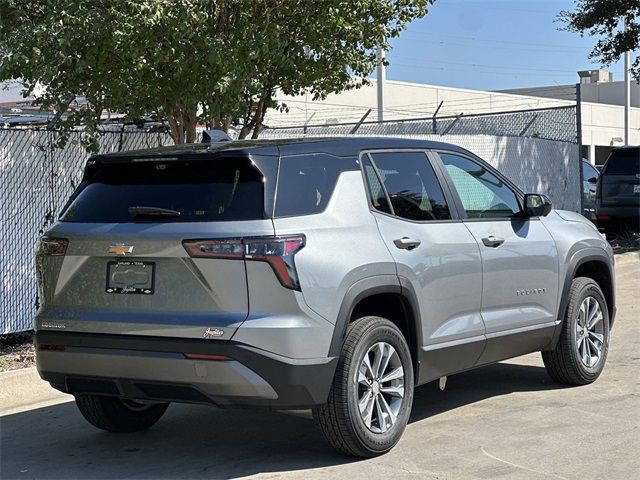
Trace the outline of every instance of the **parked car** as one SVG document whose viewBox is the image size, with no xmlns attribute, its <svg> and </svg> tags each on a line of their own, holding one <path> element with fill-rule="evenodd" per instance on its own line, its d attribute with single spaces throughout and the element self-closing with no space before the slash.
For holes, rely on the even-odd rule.
<svg viewBox="0 0 640 480">
<path fill-rule="evenodd" d="M 595 205 L 597 180 L 599 176 L 599 171 L 586 160 L 582 159 L 582 164 L 582 212 L 585 217 L 594 222 L 596 221 Z"/>
<path fill-rule="evenodd" d="M 35 320 L 38 372 L 57 389 L 74 395 L 80 412 L 93 426 L 116 433 L 145 430 L 161 418 L 170 402 L 291 409 L 311 408 L 327 441 L 343 454 L 370 457 L 387 452 L 398 442 L 409 419 L 416 386 L 508 358 L 540 350 L 549 376 L 559 383 L 582 385 L 595 381 L 604 368 L 615 311 L 613 252 L 592 223 L 577 213 L 553 210 L 546 196 L 523 193 L 504 176 L 470 152 L 454 145 L 410 139 L 342 138 L 226 142 L 92 156 L 86 164 L 83 181 L 40 243 L 37 259 L 41 304 Z"/>
<path fill-rule="evenodd" d="M 614 229 L 623 225 L 630 227 L 637 232 L 640 226 L 640 146 L 614 148 L 604 165 L 597 184 L 596 203 L 596 213 L 598 225 L 605 230 Z"/>
</svg>

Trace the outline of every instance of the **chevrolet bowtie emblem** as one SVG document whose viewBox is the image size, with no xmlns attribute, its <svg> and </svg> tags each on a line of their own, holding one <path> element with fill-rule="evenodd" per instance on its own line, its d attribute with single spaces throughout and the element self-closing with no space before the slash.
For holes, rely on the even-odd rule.
<svg viewBox="0 0 640 480">
<path fill-rule="evenodd" d="M 116 245 L 113 245 L 109 247 L 108 252 L 114 254 L 119 255 L 123 255 L 130 254 L 133 252 L 134 246 L 130 245 L 127 245 L 120 244 Z"/>
</svg>

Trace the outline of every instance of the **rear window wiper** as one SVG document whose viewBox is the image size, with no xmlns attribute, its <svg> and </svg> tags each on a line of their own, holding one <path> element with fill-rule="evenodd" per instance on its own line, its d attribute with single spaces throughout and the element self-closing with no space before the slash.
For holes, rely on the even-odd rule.
<svg viewBox="0 0 640 480">
<path fill-rule="evenodd" d="M 182 214 L 180 211 L 158 207 L 144 206 L 132 206 L 128 208 L 129 215 L 134 218 L 137 217 L 178 217 Z"/>
</svg>

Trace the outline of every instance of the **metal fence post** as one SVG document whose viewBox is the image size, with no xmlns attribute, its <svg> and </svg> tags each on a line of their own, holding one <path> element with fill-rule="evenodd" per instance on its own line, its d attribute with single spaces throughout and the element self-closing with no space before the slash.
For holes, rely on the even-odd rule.
<svg viewBox="0 0 640 480">
<path fill-rule="evenodd" d="M 445 131 L 443 131 L 441 135 L 443 136 L 449 133 L 458 121 L 462 118 L 463 114 L 463 112 L 462 112 L 456 116 L 450 124 L 446 127 Z"/>
<path fill-rule="evenodd" d="M 575 111 L 576 133 L 576 140 L 578 151 L 578 164 L 580 183 L 580 192 L 582 192 L 584 183 L 582 163 L 582 125 L 581 102 L 581 86 L 578 82 L 576 85 L 576 100 Z M 584 199 L 582 193 L 580 196 L 580 213 L 584 212 Z"/>
<path fill-rule="evenodd" d="M 349 132 L 350 135 L 355 134 L 368 116 L 371 112 L 372 110 L 371 108 L 367 110 L 367 111 L 355 125 Z"/>
<path fill-rule="evenodd" d="M 441 101 L 440 102 L 434 113 L 432 117 L 432 130 L 435 135 L 437 132 L 437 122 L 436 118 L 438 113 L 444 102 L 444 101 L 445 100 Z"/>
</svg>

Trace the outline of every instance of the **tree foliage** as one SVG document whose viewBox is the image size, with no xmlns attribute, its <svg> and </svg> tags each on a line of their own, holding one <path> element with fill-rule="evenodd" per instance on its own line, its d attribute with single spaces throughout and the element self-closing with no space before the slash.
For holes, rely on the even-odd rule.
<svg viewBox="0 0 640 480">
<path fill-rule="evenodd" d="M 414 19 L 424 16 L 432 0 L 23 0 L 0 0 L 0 80 L 21 79 L 29 95 L 41 90 L 36 99 L 43 108 L 64 111 L 75 94 L 85 95 L 90 106 L 86 109 L 69 111 L 57 126 L 64 132 L 81 122 L 94 140 L 102 111 L 123 112 L 130 120 L 153 112 L 168 122 L 175 143 L 194 142 L 196 122 L 204 122 L 211 127 L 227 129 L 234 118 L 244 118 L 241 137 L 259 135 L 267 108 L 287 108 L 273 100 L 276 90 L 291 96 L 309 91 L 316 100 L 332 93 L 359 87 L 376 66 L 375 46 L 388 47 L 388 40 L 395 37 Z"/>
<path fill-rule="evenodd" d="M 596 59 L 605 65 L 618 61 L 626 51 L 638 51 L 640 47 L 640 0 L 577 0 L 575 11 L 562 11 L 559 18 L 566 23 L 566 29 L 582 34 L 587 34 L 600 37 L 591 53 L 590 58 Z M 640 57 L 636 56 L 632 63 L 631 71 L 636 80 L 640 82 Z M 626 22 L 627 30 L 621 29 L 622 21 Z"/>
</svg>

